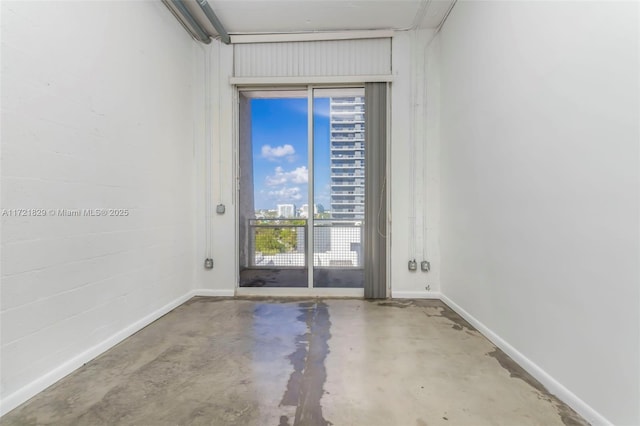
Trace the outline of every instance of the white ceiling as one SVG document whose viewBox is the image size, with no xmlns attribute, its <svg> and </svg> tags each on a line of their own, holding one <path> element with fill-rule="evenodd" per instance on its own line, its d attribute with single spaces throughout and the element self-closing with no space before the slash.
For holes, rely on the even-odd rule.
<svg viewBox="0 0 640 426">
<path fill-rule="evenodd" d="M 207 0 L 229 34 L 277 33 L 387 29 L 432 28 L 438 27 L 454 0 Z"/>
</svg>

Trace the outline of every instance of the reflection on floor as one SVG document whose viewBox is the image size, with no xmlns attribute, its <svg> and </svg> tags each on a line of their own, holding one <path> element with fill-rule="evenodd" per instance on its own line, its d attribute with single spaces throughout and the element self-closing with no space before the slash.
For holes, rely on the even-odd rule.
<svg viewBox="0 0 640 426">
<path fill-rule="evenodd" d="M 152 425 L 325 426 L 329 425 L 404 426 L 504 425 L 533 426 L 580 426 L 586 423 L 481 334 L 440 301 L 367 301 L 360 299 L 282 299 L 266 298 L 240 299 L 195 297 L 2 417 L 1 425 Z"/>
<path fill-rule="evenodd" d="M 308 270 L 303 268 L 297 269 L 280 269 L 267 268 L 263 269 L 245 269 L 240 272 L 240 287 L 307 287 L 308 275 Z M 344 269 L 314 269 L 314 287 L 325 288 L 363 288 L 364 280 L 364 273 L 363 269 Z"/>
</svg>

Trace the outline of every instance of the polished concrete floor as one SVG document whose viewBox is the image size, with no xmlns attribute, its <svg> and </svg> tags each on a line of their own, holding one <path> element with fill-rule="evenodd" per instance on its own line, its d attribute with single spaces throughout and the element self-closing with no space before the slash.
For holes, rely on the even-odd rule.
<svg viewBox="0 0 640 426">
<path fill-rule="evenodd" d="M 59 425 L 310 425 L 417 426 L 452 425 L 582 425 L 586 423 L 440 301 L 369 301 L 350 299 L 221 299 L 197 297 L 161 318 L 0 419 L 2 425 L 54 424 Z"/>
</svg>

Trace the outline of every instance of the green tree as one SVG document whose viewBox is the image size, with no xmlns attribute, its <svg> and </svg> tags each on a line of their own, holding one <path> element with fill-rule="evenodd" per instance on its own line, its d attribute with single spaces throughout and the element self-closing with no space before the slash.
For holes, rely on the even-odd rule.
<svg viewBox="0 0 640 426">
<path fill-rule="evenodd" d="M 291 227 L 257 227 L 255 230 L 255 249 L 264 254 L 269 255 L 294 251 L 297 249 L 297 228 Z"/>
</svg>

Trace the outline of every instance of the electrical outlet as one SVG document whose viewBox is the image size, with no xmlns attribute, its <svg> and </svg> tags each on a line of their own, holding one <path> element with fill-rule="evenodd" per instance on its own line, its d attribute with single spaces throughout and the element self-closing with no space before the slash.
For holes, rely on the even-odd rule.
<svg viewBox="0 0 640 426">
<path fill-rule="evenodd" d="M 417 263 L 415 259 L 408 261 L 408 269 L 411 271 L 416 271 L 417 269 Z"/>
<path fill-rule="evenodd" d="M 224 214 L 226 209 L 224 204 L 218 204 L 216 207 L 216 213 L 219 214 Z"/>
</svg>

